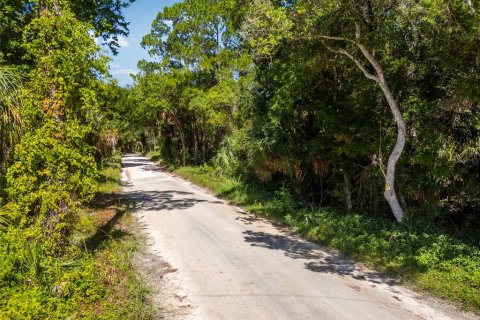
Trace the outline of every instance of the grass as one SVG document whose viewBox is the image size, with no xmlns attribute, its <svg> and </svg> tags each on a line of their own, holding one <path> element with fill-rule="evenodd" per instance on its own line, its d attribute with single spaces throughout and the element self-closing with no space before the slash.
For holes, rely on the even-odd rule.
<svg viewBox="0 0 480 320">
<path fill-rule="evenodd" d="M 79 213 L 79 222 L 73 239 L 77 245 L 76 254 L 63 258 L 53 258 L 43 254 L 35 244 L 27 244 L 26 256 L 19 256 L 12 254 L 12 250 L 0 245 L 0 319 L 156 319 L 155 308 L 149 297 L 149 288 L 132 264 L 142 241 L 132 232 L 133 227 L 129 204 L 122 200 L 118 194 L 119 189 L 120 167 L 117 161 L 106 166 L 100 171 L 99 189 L 102 193 L 97 194 L 94 200 Z M 0 233 L 0 243 L 8 235 Z M 15 233 L 9 233 L 10 239 L 16 239 Z M 17 261 L 23 261 L 18 266 Z"/>
<path fill-rule="evenodd" d="M 98 285 L 97 290 L 103 295 L 102 299 L 90 305 L 91 309 L 89 313 L 93 315 L 95 319 L 155 319 L 155 308 L 149 298 L 149 289 L 133 266 L 133 259 L 140 246 L 140 239 L 132 232 L 133 224 L 130 209 L 130 204 L 117 197 L 121 189 L 120 184 L 120 164 L 117 160 L 106 165 L 99 173 L 99 183 L 97 196 L 90 206 L 81 213 L 79 233 L 83 238 L 83 244 L 91 262 L 95 267 L 95 281 Z"/>
<path fill-rule="evenodd" d="M 175 173 L 195 183 L 211 190 L 217 195 L 245 208 L 252 212 L 289 226 L 309 240 L 335 248 L 344 254 L 371 267 L 396 277 L 417 288 L 428 292 L 435 296 L 455 302 L 480 314 L 480 250 L 477 240 L 456 237 L 446 233 L 432 225 L 420 225 L 398 224 L 392 221 L 377 218 L 363 214 L 342 212 L 329 208 L 311 208 L 296 204 L 286 187 L 276 191 L 266 190 L 260 186 L 248 184 L 219 174 L 215 168 L 208 166 L 199 167 L 182 167 L 174 169 Z"/>
<path fill-rule="evenodd" d="M 155 310 L 149 298 L 149 289 L 135 269 L 132 263 L 135 255 L 139 248 L 140 244 L 139 240 L 131 231 L 133 227 L 129 204 L 110 197 L 108 197 L 82 213 L 80 226 L 82 235 L 86 235 L 83 242 L 88 261 L 87 266 L 92 266 L 91 272 L 96 284 L 93 291 L 100 295 L 100 299 L 96 298 L 84 304 L 83 311 L 88 310 L 86 314 L 94 319 L 155 319 Z M 78 319 L 86 317 L 83 315 Z"/>
<path fill-rule="evenodd" d="M 98 194 L 112 194 L 116 193 L 120 191 L 120 162 L 108 162 L 104 167 L 99 173 L 99 177 Z"/>
<path fill-rule="evenodd" d="M 155 151 L 150 151 L 145 153 L 145 156 L 149 157 L 151 160 L 158 163 L 159 162 L 162 160 L 159 152 Z"/>
<path fill-rule="evenodd" d="M 202 166 L 198 167 L 180 167 L 173 170 L 174 173 L 210 190 L 218 196 L 229 200 L 232 204 L 240 205 L 251 212 L 269 218 L 278 222 L 283 221 L 278 214 L 278 206 L 282 207 L 274 196 L 274 192 L 265 190 L 262 186 L 245 184 L 241 181 L 217 174 L 213 168 L 208 166 Z"/>
</svg>

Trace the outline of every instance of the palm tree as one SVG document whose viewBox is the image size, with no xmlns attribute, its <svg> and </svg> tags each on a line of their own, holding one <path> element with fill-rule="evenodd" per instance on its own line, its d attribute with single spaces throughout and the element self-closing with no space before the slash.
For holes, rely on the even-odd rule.
<svg viewBox="0 0 480 320">
<path fill-rule="evenodd" d="M 4 165 L 5 160 L 7 160 L 9 152 L 19 137 L 22 124 L 19 109 L 19 105 L 18 92 L 23 80 L 20 72 L 13 67 L 5 66 L 0 66 L 0 170 Z"/>
</svg>

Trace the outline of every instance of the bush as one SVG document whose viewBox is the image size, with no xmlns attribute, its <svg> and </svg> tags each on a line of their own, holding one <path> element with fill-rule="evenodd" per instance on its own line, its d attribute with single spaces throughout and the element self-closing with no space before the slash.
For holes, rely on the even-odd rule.
<svg viewBox="0 0 480 320">
<path fill-rule="evenodd" d="M 17 209 L 13 213 L 21 229 L 25 228 L 25 233 L 28 238 L 40 240 L 44 250 L 53 254 L 63 253 L 68 246 L 68 239 L 75 224 L 75 214 L 80 205 L 91 198 L 95 190 L 96 165 L 92 153 L 92 148 L 83 141 L 87 130 L 74 122 L 65 123 L 58 125 L 53 121 L 47 121 L 45 125 L 31 133 L 27 133 L 15 150 L 14 164 L 9 169 L 7 175 L 7 189 L 9 200 L 15 204 Z"/>
</svg>

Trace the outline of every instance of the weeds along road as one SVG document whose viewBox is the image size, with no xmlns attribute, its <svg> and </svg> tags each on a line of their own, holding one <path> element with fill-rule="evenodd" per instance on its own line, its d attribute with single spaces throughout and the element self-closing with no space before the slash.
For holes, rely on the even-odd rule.
<svg viewBox="0 0 480 320">
<path fill-rule="evenodd" d="M 151 250 L 171 266 L 172 274 L 152 281 L 174 283 L 163 287 L 175 288 L 171 295 L 177 298 L 164 297 L 167 304 L 178 304 L 183 310 L 174 318 L 189 319 L 273 320 L 288 319 L 353 319 L 357 320 L 366 319 L 474 319 L 474 316 L 461 313 L 430 298 L 416 294 L 398 285 L 393 281 L 342 258 L 335 253 L 290 235 L 266 222 L 225 203 L 200 189 L 163 171 L 148 159 L 137 155 L 125 155 L 122 161 L 123 166 L 122 173 L 125 196 L 135 202 L 134 214 L 151 238 Z"/>
</svg>

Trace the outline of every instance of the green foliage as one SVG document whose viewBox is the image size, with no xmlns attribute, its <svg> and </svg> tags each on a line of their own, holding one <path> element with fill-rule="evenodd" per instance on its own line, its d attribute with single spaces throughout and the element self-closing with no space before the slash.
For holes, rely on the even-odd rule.
<svg viewBox="0 0 480 320">
<path fill-rule="evenodd" d="M 151 56 L 161 60 L 155 62 L 139 61 L 139 68 L 143 71 L 135 78 L 137 82 L 132 91 L 135 108 L 132 113 L 144 130 L 140 134 L 140 143 L 145 151 L 159 150 L 167 161 L 185 164 L 206 162 L 214 156 L 225 136 L 233 131 L 242 121 L 237 112 L 245 103 L 248 92 L 253 76 L 247 71 L 252 69 L 252 61 L 248 55 L 239 52 L 239 36 L 235 29 L 238 23 L 231 10 L 238 8 L 238 4 L 233 0 L 209 1 L 185 1 L 166 8 L 160 12 L 152 25 L 151 33 L 143 37 L 142 44 L 149 52 Z"/>
<path fill-rule="evenodd" d="M 10 220 L 0 226 L 0 318 L 11 319 L 61 319 L 65 318 L 80 319 L 155 319 L 154 309 L 148 297 L 149 290 L 132 265 L 133 254 L 139 249 L 139 238 L 124 230 L 133 228 L 128 205 L 113 201 L 117 206 L 110 207 L 101 202 L 89 208 L 82 208 L 78 213 L 80 223 L 76 224 L 73 237 L 81 246 L 61 257 L 52 255 L 50 251 L 44 250 L 44 243 L 37 239 L 31 239 L 28 230 L 18 226 Z M 120 168 L 117 162 L 104 168 L 101 173 L 114 179 L 119 176 Z M 16 208 L 4 207 L 1 216 L 11 217 Z M 98 189 L 105 189 L 105 180 L 94 181 L 99 184 Z M 115 215 L 120 217 L 114 226 L 109 222 Z M 115 199 L 108 199 L 107 204 Z"/>
<path fill-rule="evenodd" d="M 224 174 L 228 176 L 234 176 L 238 177 L 247 175 L 248 170 L 245 165 L 247 158 L 245 146 L 252 145 L 246 141 L 248 138 L 246 131 L 240 129 L 233 132 L 231 136 L 226 137 L 216 155 L 212 160 L 214 166 Z"/>
<path fill-rule="evenodd" d="M 23 46 L 22 35 L 25 28 L 33 19 L 38 18 L 42 7 L 53 5 L 51 1 L 32 1 L 2 0 L 0 14 L 0 62 L 6 61 L 9 64 L 31 65 L 31 60 L 25 55 L 25 51 Z M 109 46 L 113 53 L 117 53 L 118 46 L 118 36 L 122 35 L 124 36 L 128 35 L 128 24 L 125 20 L 122 10 L 135 0 L 101 0 L 97 1 L 75 0 L 70 0 L 68 3 L 77 20 L 92 25 L 91 29 L 97 36 L 101 36 L 105 43 Z M 63 5 L 66 1 L 57 1 L 57 4 Z"/>
<path fill-rule="evenodd" d="M 91 122 L 94 114 L 98 107 L 95 91 L 97 72 L 106 72 L 106 60 L 98 55 L 99 49 L 89 34 L 91 25 L 79 22 L 66 4 L 62 3 L 62 14 L 57 14 L 52 10 L 45 10 L 26 27 L 24 33 L 24 47 L 30 59 L 35 63 L 35 67 L 30 71 L 29 97 L 32 101 L 33 105 L 30 111 L 30 125 L 34 126 L 37 121 L 41 122 L 40 113 L 55 116 L 57 120 L 74 119 L 84 122 Z"/>
<path fill-rule="evenodd" d="M 119 189 L 120 165 L 116 146 L 119 134 L 128 124 L 120 114 L 129 108 L 126 91 L 119 88 L 115 83 L 104 81 L 107 58 L 100 55 L 92 35 L 101 35 L 114 52 L 118 46 L 116 34 L 126 35 L 128 31 L 121 10 L 133 1 L 16 1 L 4 0 L 0 10 L 0 284 L 0 319 L 154 319 L 154 311 L 147 297 L 148 290 L 133 269 L 132 256 L 138 246 L 137 238 L 124 230 L 131 228 L 126 205 L 122 205 L 114 198 Z M 105 193 L 94 198 L 102 198 L 106 202 L 91 203 L 96 190 Z M 105 207 L 113 202 L 119 207 Z M 85 209 L 87 203 L 96 208 Z M 19 84 L 24 81 L 21 91 Z M 3 66 L 7 62 L 13 66 Z"/>
<path fill-rule="evenodd" d="M 155 319 L 154 311 L 146 295 L 148 289 L 134 270 L 132 264 L 132 256 L 138 249 L 138 240 L 128 233 L 120 238 L 108 237 L 96 253 L 83 252 L 74 259 L 53 260 L 40 250 L 40 246 L 33 244 L 26 244 L 26 249 L 15 253 L 4 251 L 4 245 L 14 239 L 6 239 L 6 235 L 2 234 L 0 238 L 2 245 L 0 252 L 1 261 L 0 282 L 0 318 L 13 319 L 25 319 L 29 318 L 42 319 L 61 319 L 65 318 L 80 319 Z M 120 222 L 126 226 L 130 226 L 129 217 L 125 216 Z M 93 216 L 86 218 L 92 220 Z"/>
<path fill-rule="evenodd" d="M 111 194 L 116 193 L 120 191 L 120 166 L 119 161 L 112 163 L 108 163 L 103 169 L 99 171 L 98 175 L 98 179 L 100 183 L 97 190 L 99 194 Z"/>
<path fill-rule="evenodd" d="M 295 199 L 293 198 L 291 193 L 289 189 L 284 185 L 282 185 L 279 189 L 274 192 L 275 195 L 273 200 L 277 209 L 279 212 L 283 212 L 285 214 L 294 211 L 294 210 L 297 205 Z"/>
<path fill-rule="evenodd" d="M 293 27 L 293 23 L 288 17 L 287 12 L 287 8 L 281 7 L 275 7 L 273 1 L 269 0 L 255 0 L 250 3 L 248 12 L 242 26 L 240 33 L 245 39 L 248 47 L 252 50 L 252 54 L 257 57 L 271 57 L 280 45 L 283 40 L 292 36 L 291 31 Z"/>
<path fill-rule="evenodd" d="M 92 156 L 92 149 L 84 141 L 86 130 L 74 122 L 64 123 L 59 129 L 53 121 L 49 121 L 42 127 L 31 133 L 27 133 L 16 148 L 14 163 L 9 168 L 7 178 L 9 199 L 18 206 L 18 218 L 21 227 L 28 227 L 27 236 L 41 241 L 44 248 L 54 254 L 68 249 L 68 239 L 74 226 L 76 212 L 81 204 L 89 200 L 95 191 L 96 165 Z"/>
<path fill-rule="evenodd" d="M 27 131 L 15 150 L 14 163 L 8 168 L 7 181 L 8 199 L 14 207 L 12 214 L 16 227 L 24 229 L 25 238 L 40 243 L 42 250 L 53 256 L 65 254 L 71 250 L 70 237 L 75 225 L 77 211 L 82 204 L 89 200 L 95 191 L 96 164 L 93 155 L 93 148 L 88 145 L 87 138 L 91 131 L 85 123 L 92 119 L 93 114 L 98 107 L 93 87 L 95 83 L 95 71 L 104 67 L 104 61 L 97 56 L 98 48 L 89 34 L 90 26 L 78 21 L 65 2 L 52 3 L 46 2 L 39 15 L 30 22 L 24 31 L 24 48 L 34 66 L 29 74 L 28 90 L 24 93 L 25 103 L 23 113 L 26 121 Z"/>
</svg>

